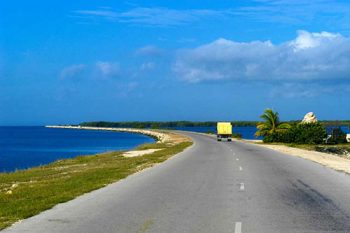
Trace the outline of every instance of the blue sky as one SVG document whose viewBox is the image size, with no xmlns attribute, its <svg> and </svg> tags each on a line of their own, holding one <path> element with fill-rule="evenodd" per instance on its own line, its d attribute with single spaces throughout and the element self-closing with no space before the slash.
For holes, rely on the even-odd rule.
<svg viewBox="0 0 350 233">
<path fill-rule="evenodd" d="M 37 1 L 12 0 L 0 2 L 0 125 L 33 125 L 78 123 L 84 121 L 106 120 L 110 121 L 179 120 L 256 120 L 265 108 L 272 108 L 280 113 L 282 120 L 301 119 L 308 111 L 313 111 L 319 119 L 350 119 L 350 1 L 319 0 L 309 1 L 305 0 L 197 1 L 108 1 Z"/>
</svg>

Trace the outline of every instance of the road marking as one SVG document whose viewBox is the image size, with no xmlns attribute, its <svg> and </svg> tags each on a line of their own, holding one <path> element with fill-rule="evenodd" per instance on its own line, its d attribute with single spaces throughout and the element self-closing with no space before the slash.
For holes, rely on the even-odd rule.
<svg viewBox="0 0 350 233">
<path fill-rule="evenodd" d="M 245 183 L 240 183 L 240 190 L 243 191 L 245 189 L 244 184 Z"/>
<path fill-rule="evenodd" d="M 239 158 L 236 158 L 237 161 L 239 161 Z"/>
<path fill-rule="evenodd" d="M 233 154 L 234 155 L 235 155 L 234 151 Z"/>
<path fill-rule="evenodd" d="M 239 170 L 242 171 L 244 169 L 240 166 L 239 165 Z"/>
<path fill-rule="evenodd" d="M 235 225 L 235 231 L 233 232 L 237 233 L 241 233 L 242 231 L 241 232 L 242 227 L 242 223 L 240 222 L 236 222 Z"/>
</svg>

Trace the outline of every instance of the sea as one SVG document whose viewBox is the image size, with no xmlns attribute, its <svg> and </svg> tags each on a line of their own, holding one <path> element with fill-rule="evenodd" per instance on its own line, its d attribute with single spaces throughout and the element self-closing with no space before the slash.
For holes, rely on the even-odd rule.
<svg viewBox="0 0 350 233">
<path fill-rule="evenodd" d="M 41 126 L 34 127 L 0 127 L 0 172 L 12 172 L 17 170 L 21 170 L 50 163 L 61 159 L 72 158 L 81 155 L 88 155 L 111 151 L 122 150 L 130 150 L 142 144 L 155 142 L 153 138 L 144 135 L 121 132 L 70 129 L 48 128 Z M 233 127 L 233 133 L 241 134 L 243 139 L 262 139 L 255 137 L 256 127 L 248 127 Z M 200 132 L 206 133 L 209 132 L 216 133 L 216 127 L 177 127 L 169 129 L 178 130 Z M 341 127 L 344 132 L 350 133 L 349 127 Z"/>
<path fill-rule="evenodd" d="M 99 131 L 91 130 L 63 129 L 40 127 L 0 127 L 0 172 L 10 172 L 25 169 L 36 166 L 44 165 L 61 159 L 72 158 L 81 155 L 88 155 L 110 151 L 123 150 L 129 150 L 141 144 L 154 142 L 153 138 L 144 135 L 121 132 Z"/>
</svg>

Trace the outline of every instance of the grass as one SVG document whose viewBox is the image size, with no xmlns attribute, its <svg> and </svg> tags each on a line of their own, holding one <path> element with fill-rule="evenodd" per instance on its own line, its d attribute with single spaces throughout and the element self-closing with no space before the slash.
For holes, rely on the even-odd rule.
<svg viewBox="0 0 350 233">
<path fill-rule="evenodd" d="M 88 156 L 81 156 L 71 159 L 57 161 L 48 165 L 10 173 L 0 173 L 0 229 L 4 229 L 15 222 L 35 215 L 58 204 L 71 200 L 80 195 L 100 188 L 124 178 L 129 175 L 164 161 L 170 157 L 182 151 L 193 143 L 187 141 L 176 144 L 169 144 L 161 143 L 140 145 L 137 149 L 141 150 L 148 149 L 163 149 L 153 153 L 138 157 L 127 158 L 120 155 L 124 152 L 112 152 Z"/>
</svg>

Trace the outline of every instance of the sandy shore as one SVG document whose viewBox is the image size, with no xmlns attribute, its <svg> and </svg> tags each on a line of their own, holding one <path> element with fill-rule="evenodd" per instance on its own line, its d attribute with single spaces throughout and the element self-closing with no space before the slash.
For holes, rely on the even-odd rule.
<svg viewBox="0 0 350 233">
<path fill-rule="evenodd" d="M 330 168 L 350 174 L 350 160 L 345 158 L 340 157 L 336 155 L 314 151 L 305 150 L 297 148 L 290 147 L 282 145 L 274 145 L 258 143 L 254 143 L 256 145 L 260 146 L 281 152 L 289 155 L 307 159 L 325 166 Z M 253 142 L 245 142 L 247 143 L 251 143 Z"/>
<path fill-rule="evenodd" d="M 160 150 L 162 149 L 147 149 L 145 150 L 134 150 L 126 152 L 122 155 L 125 157 L 134 157 L 141 156 L 154 153 L 155 152 Z"/>
</svg>

